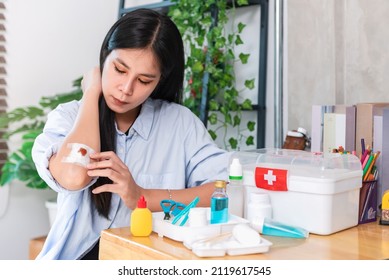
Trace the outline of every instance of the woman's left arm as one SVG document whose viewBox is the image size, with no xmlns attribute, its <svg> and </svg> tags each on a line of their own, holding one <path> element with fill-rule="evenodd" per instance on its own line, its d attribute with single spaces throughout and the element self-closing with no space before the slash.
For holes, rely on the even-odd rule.
<svg viewBox="0 0 389 280">
<path fill-rule="evenodd" d="M 115 153 L 110 151 L 92 154 L 91 158 L 97 160 L 88 165 L 88 175 L 92 177 L 98 176 L 107 177 L 112 180 L 112 184 L 106 184 L 96 188 L 92 192 L 96 194 L 104 192 L 109 192 L 118 194 L 127 206 L 128 208 L 133 209 L 136 207 L 139 197 L 143 195 L 148 203 L 148 208 L 152 211 L 161 211 L 160 201 L 164 199 L 172 199 L 188 205 L 197 195 L 199 198 L 198 206 L 207 207 L 210 203 L 210 198 L 215 186 L 212 182 L 204 184 L 200 186 L 178 190 L 160 189 L 145 189 L 137 184 L 128 168 L 118 157 Z"/>
</svg>

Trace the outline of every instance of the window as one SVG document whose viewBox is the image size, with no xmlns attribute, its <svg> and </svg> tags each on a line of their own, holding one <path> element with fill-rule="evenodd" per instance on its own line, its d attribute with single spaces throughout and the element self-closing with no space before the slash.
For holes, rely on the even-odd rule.
<svg viewBox="0 0 389 280">
<path fill-rule="evenodd" d="M 6 37 L 5 35 L 6 31 L 6 27 L 5 8 L 4 1 L 1 1 L 0 4 L 0 113 L 6 112 L 7 108 L 7 99 L 6 101 L 7 93 L 7 88 L 6 77 L 7 73 L 6 68 Z M 7 155 L 8 148 L 7 141 L 3 139 L 4 130 L 0 130 L 0 170 L 5 162 Z"/>
</svg>

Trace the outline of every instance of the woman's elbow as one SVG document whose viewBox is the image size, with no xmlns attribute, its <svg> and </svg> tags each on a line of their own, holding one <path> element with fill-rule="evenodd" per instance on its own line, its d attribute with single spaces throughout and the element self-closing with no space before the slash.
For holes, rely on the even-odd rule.
<svg viewBox="0 0 389 280">
<path fill-rule="evenodd" d="M 87 175 L 87 170 L 83 167 L 72 164 L 65 164 L 68 165 L 64 167 L 59 170 L 50 170 L 53 176 L 58 183 L 64 188 L 70 190 L 79 190 L 85 187 L 92 179 L 92 178 Z"/>
</svg>

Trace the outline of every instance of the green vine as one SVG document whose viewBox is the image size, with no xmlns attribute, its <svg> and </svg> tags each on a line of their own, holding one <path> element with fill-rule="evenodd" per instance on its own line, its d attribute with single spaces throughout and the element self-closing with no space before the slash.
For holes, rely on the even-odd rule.
<svg viewBox="0 0 389 280">
<path fill-rule="evenodd" d="M 254 88 L 254 79 L 245 80 L 243 89 L 237 89 L 234 68 L 234 63 L 247 64 L 250 55 L 245 53 L 235 54 L 235 47 L 244 43 L 240 36 L 246 25 L 241 22 L 234 24 L 231 32 L 227 32 L 227 24 L 230 19 L 234 19 L 236 6 L 248 5 L 248 0 L 231 1 L 229 7 L 227 1 L 207 0 L 203 1 L 183 0 L 172 0 L 176 4 L 169 8 L 169 15 L 178 27 L 183 37 L 186 50 L 186 83 L 184 104 L 200 117 L 203 112 L 208 112 L 206 117 L 208 121 L 214 128 L 208 130 L 214 141 L 218 136 L 222 137 L 225 148 L 235 150 L 240 148 L 242 141 L 245 141 L 246 145 L 254 145 L 254 139 L 252 135 L 243 135 L 245 131 L 253 132 L 255 128 L 255 122 L 249 120 L 244 127 L 241 123 L 243 110 L 252 110 L 252 105 L 249 99 L 242 100 L 240 93 L 245 90 Z M 231 137 L 227 140 L 229 127 L 233 129 L 235 137 Z M 203 93 L 207 90 L 208 100 L 204 107 Z"/>
<path fill-rule="evenodd" d="M 19 148 L 15 151 L 9 154 L 1 170 L 0 187 L 14 180 L 19 180 L 26 183 L 27 187 L 39 189 L 44 189 L 48 188 L 47 184 L 42 180 L 37 171 L 31 155 L 32 148 L 36 137 L 42 132 L 46 119 L 48 113 L 60 104 L 73 100 L 80 100 L 82 96 L 81 83 L 81 77 L 72 82 L 75 89 L 69 92 L 57 94 L 49 97 L 42 97 L 37 106 L 30 106 L 17 108 L 9 112 L 0 114 L 0 129 L 8 129 L 3 135 L 4 139 L 8 140 L 15 135 L 20 135 L 22 143 Z"/>
</svg>

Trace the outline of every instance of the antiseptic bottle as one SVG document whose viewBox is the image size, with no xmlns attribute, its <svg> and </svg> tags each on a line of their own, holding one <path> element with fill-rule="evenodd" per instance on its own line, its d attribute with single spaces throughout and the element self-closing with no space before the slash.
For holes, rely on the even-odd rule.
<svg viewBox="0 0 389 280">
<path fill-rule="evenodd" d="M 130 230 L 133 236 L 148 236 L 151 234 L 152 230 L 152 215 L 151 211 L 147 208 L 147 203 L 144 197 L 145 196 L 141 196 L 138 201 L 137 206 L 131 213 L 131 217 Z"/>
<path fill-rule="evenodd" d="M 229 216 L 228 209 L 228 196 L 226 190 L 226 181 L 220 180 L 219 180 L 215 182 L 215 188 L 214 192 L 211 197 L 211 217 L 210 224 L 224 223 L 228 222 L 228 214 Z"/>
<path fill-rule="evenodd" d="M 245 201 L 244 197 L 243 176 L 243 171 L 242 166 L 238 158 L 234 158 L 230 166 L 229 171 L 229 183 L 227 186 L 227 191 L 229 199 L 229 213 L 236 216 L 243 217 L 244 213 L 244 205 Z"/>
</svg>

